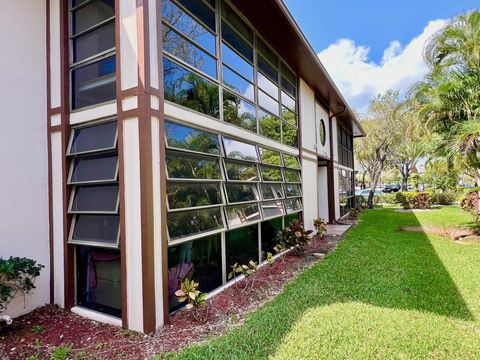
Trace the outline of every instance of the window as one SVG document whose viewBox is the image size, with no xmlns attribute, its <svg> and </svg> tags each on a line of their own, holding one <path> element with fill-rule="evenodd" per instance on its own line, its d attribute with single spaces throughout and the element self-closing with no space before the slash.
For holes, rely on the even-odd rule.
<svg viewBox="0 0 480 360">
<path fill-rule="evenodd" d="M 233 161 L 226 160 L 224 161 L 225 165 L 226 173 L 227 180 L 232 181 L 259 181 L 257 166 L 253 163 Z"/>
<path fill-rule="evenodd" d="M 224 222 L 222 212 L 220 207 L 213 208 L 210 208 L 184 211 L 180 212 L 170 212 L 167 217 L 167 222 L 169 234 L 171 240 L 178 240 L 190 236 L 220 230 L 224 228 Z"/>
<path fill-rule="evenodd" d="M 255 146 L 250 144 L 245 143 L 225 137 L 223 139 L 226 155 L 227 157 L 232 159 L 254 161 L 258 161 L 258 155 Z"/>
<path fill-rule="evenodd" d="M 282 185 L 280 184 L 262 184 L 260 185 L 261 187 L 262 199 L 265 200 L 277 199 L 281 199 L 285 197 Z"/>
<path fill-rule="evenodd" d="M 72 223 L 71 240 L 72 243 L 83 244 L 96 245 L 108 247 L 118 247 L 119 233 L 119 215 L 102 215 L 82 214 L 80 215 L 76 215 Z"/>
<path fill-rule="evenodd" d="M 348 167 L 353 169 L 354 164 L 353 163 L 353 139 L 349 132 L 340 124 L 337 125 L 338 141 L 338 160 L 341 165 Z"/>
<path fill-rule="evenodd" d="M 222 176 L 218 158 L 205 156 L 175 152 L 168 152 L 166 156 L 167 175 L 169 179 L 182 179 L 205 180 L 221 180 Z"/>
<path fill-rule="evenodd" d="M 251 259 L 257 263 L 259 262 L 259 246 L 258 237 L 259 233 L 258 229 L 258 225 L 252 225 L 250 226 L 241 228 L 226 232 L 225 236 L 226 258 L 226 275 L 232 270 L 232 266 L 236 263 L 241 265 L 244 264 L 248 264 Z"/>
<path fill-rule="evenodd" d="M 338 169 L 339 179 L 339 190 L 340 208 L 340 212 L 341 216 L 346 214 L 355 206 L 354 202 L 354 198 L 355 192 L 354 193 L 353 172 L 342 169 Z"/>
<path fill-rule="evenodd" d="M 320 120 L 320 126 L 319 124 L 320 130 L 320 141 L 323 147 L 326 143 L 326 129 L 325 124 L 323 119 Z"/>
<path fill-rule="evenodd" d="M 100 124 L 96 126 L 91 126 L 76 128 L 72 129 L 73 135 L 71 138 L 71 143 L 69 147 L 68 154 L 73 155 L 89 152 L 108 150 L 112 150 L 116 148 L 117 138 L 117 131 L 116 122 L 113 121 Z"/>
<path fill-rule="evenodd" d="M 109 182 L 116 181 L 118 173 L 118 157 L 116 152 L 110 152 L 84 156 L 76 156 L 72 162 L 69 183 L 72 184 L 88 183 Z"/>
<path fill-rule="evenodd" d="M 272 167 L 263 165 L 261 166 L 261 170 L 262 180 L 265 182 L 283 182 L 283 180 L 282 173 L 280 168 Z"/>
<path fill-rule="evenodd" d="M 259 130 L 260 134 L 273 140 L 280 142 L 281 140 L 281 120 L 277 117 L 264 111 L 260 109 L 259 112 Z"/>
<path fill-rule="evenodd" d="M 264 148 L 259 148 L 260 155 L 261 161 L 262 163 L 271 165 L 282 166 L 282 161 L 280 153 L 277 151 Z"/>
<path fill-rule="evenodd" d="M 165 124 L 165 130 L 167 147 L 174 149 L 185 150 L 214 155 L 220 155 L 220 145 L 218 136 L 207 132 L 191 128 L 178 124 L 166 121 Z"/>
<path fill-rule="evenodd" d="M 259 200 L 259 196 L 257 186 L 258 185 L 249 183 L 245 184 L 232 183 L 228 183 L 224 186 L 226 187 L 226 192 L 228 203 L 230 204 L 242 202 L 248 202 L 255 201 Z"/>
<path fill-rule="evenodd" d="M 224 91 L 223 94 L 223 113 L 224 121 L 228 122 L 234 125 L 244 128 L 253 132 L 256 132 L 257 125 L 256 114 L 256 109 L 255 105 L 243 100 L 239 97 L 232 94 L 230 92 Z"/>
<path fill-rule="evenodd" d="M 301 185 L 299 184 L 287 184 L 285 185 L 286 193 L 287 197 L 298 197 L 302 195 L 301 189 Z"/>
<path fill-rule="evenodd" d="M 262 203 L 261 202 L 261 207 L 264 219 L 265 218 L 270 218 L 279 216 L 284 215 L 285 211 L 284 207 L 283 206 L 282 201 L 266 201 Z"/>
<path fill-rule="evenodd" d="M 300 167 L 299 158 L 296 156 L 285 154 L 283 154 L 283 158 L 285 167 L 291 168 L 294 169 L 300 169 Z"/>
<path fill-rule="evenodd" d="M 118 184 L 113 184 L 91 185 L 90 186 L 84 185 L 76 187 L 73 192 L 72 201 L 70 207 L 70 213 L 93 213 L 97 212 L 102 213 L 117 213 L 118 211 L 119 200 L 118 191 Z"/>
<path fill-rule="evenodd" d="M 115 0 L 94 0 L 80 3 L 71 0 L 70 13 L 70 40 L 72 49 L 70 62 L 72 91 L 72 106 L 73 110 L 113 100 L 116 96 L 116 87 L 115 34 Z"/>
<path fill-rule="evenodd" d="M 220 183 L 203 183 L 179 182 L 169 181 L 167 184 L 167 193 L 169 210 L 211 206 L 223 204 L 222 192 Z"/>
<path fill-rule="evenodd" d="M 288 183 L 299 183 L 301 182 L 300 173 L 298 170 L 284 169 L 285 181 Z"/>
<path fill-rule="evenodd" d="M 226 212 L 229 228 L 235 227 L 249 223 L 261 220 L 260 212 L 257 203 L 252 204 L 246 204 L 234 206 L 230 206 L 226 207 Z"/>
<path fill-rule="evenodd" d="M 266 259 L 267 252 L 275 254 L 274 248 L 278 243 L 277 236 L 278 232 L 282 229 L 282 217 L 277 217 L 279 218 L 272 219 L 261 223 L 261 248 L 262 258 Z"/>
<path fill-rule="evenodd" d="M 302 205 L 301 200 L 300 198 L 290 198 L 285 200 L 285 205 L 286 211 L 288 214 L 299 211 L 302 209 Z"/>
</svg>

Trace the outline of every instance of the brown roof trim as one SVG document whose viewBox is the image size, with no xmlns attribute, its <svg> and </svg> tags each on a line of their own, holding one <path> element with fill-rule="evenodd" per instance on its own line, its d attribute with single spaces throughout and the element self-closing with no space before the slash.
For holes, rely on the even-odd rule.
<svg viewBox="0 0 480 360">
<path fill-rule="evenodd" d="M 360 131 L 353 136 L 366 136 L 357 118 L 325 69 L 314 50 L 309 43 L 300 28 L 282 0 L 264 0 L 260 1 L 242 0 L 230 0 L 248 19 L 256 29 L 279 54 L 316 93 L 318 97 L 323 99 L 322 103 L 328 104 L 329 110 L 333 113 L 337 113 L 345 108 L 345 112 L 337 118 L 352 130 L 354 126 Z"/>
</svg>

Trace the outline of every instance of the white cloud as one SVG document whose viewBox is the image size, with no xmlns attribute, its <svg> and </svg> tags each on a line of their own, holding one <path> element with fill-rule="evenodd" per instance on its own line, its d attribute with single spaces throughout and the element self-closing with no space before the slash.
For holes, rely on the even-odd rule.
<svg viewBox="0 0 480 360">
<path fill-rule="evenodd" d="M 426 41 L 436 32 L 446 24 L 446 20 L 439 19 L 430 21 L 421 34 L 417 36 L 404 46 L 397 40 L 391 41 L 389 47 L 385 49 L 380 63 L 375 63 L 369 59 L 370 48 L 362 45 L 357 46 L 353 40 L 347 39 L 340 39 L 318 54 L 321 61 L 351 106 L 356 109 L 362 111 L 368 106 L 368 102 L 372 97 L 389 89 L 397 89 L 403 95 L 414 82 L 422 79 L 427 70 L 427 66 L 423 59 L 423 51 Z"/>
</svg>

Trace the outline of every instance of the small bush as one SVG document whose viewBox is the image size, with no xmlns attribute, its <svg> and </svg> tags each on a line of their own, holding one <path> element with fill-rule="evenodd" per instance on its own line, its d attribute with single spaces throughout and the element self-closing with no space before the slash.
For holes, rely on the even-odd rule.
<svg viewBox="0 0 480 360">
<path fill-rule="evenodd" d="M 294 247 L 294 251 L 298 254 L 302 254 L 305 252 L 306 248 L 311 241 L 311 237 L 310 234 L 314 231 L 310 230 L 306 231 L 302 223 L 297 220 L 293 220 L 288 226 L 284 228 L 279 232 L 277 237 L 278 241 L 278 245 L 274 249 L 278 252 L 280 252 Z"/>
<path fill-rule="evenodd" d="M 440 205 L 452 205 L 455 201 L 456 197 L 454 193 L 449 192 L 443 193 L 435 192 L 431 194 L 431 204 Z"/>
<path fill-rule="evenodd" d="M 357 207 L 365 209 L 366 207 L 367 209 L 367 201 L 365 197 L 360 195 L 356 195 L 355 198 L 355 203 Z"/>
<path fill-rule="evenodd" d="M 377 195 L 376 198 L 376 203 L 391 204 L 396 204 L 397 202 L 396 193 L 383 193 L 385 194 Z"/>
<path fill-rule="evenodd" d="M 321 237 L 326 233 L 326 223 L 324 219 L 320 218 L 317 218 L 313 220 L 313 224 L 315 229 L 316 230 L 318 235 Z"/>
<path fill-rule="evenodd" d="M 430 194 L 426 192 L 397 192 L 396 197 L 404 209 L 426 209 L 430 207 Z"/>
<path fill-rule="evenodd" d="M 202 293 L 198 290 L 199 284 L 192 280 L 186 278 L 181 284 L 181 288 L 175 292 L 175 297 L 176 295 L 180 303 L 184 302 L 188 300 L 186 307 L 188 309 L 196 308 L 197 309 L 204 307 L 209 293 Z"/>
<path fill-rule="evenodd" d="M 460 205 L 462 209 L 468 212 L 474 213 L 475 215 L 476 211 L 476 192 L 472 191 L 468 193 L 464 196 L 464 198 L 460 201 Z"/>
</svg>

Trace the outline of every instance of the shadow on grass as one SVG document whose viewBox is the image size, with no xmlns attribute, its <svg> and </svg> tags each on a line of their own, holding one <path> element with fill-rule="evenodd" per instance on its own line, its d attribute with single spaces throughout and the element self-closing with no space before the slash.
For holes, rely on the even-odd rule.
<svg viewBox="0 0 480 360">
<path fill-rule="evenodd" d="M 362 217 L 362 221 L 348 233 L 337 249 L 322 261 L 303 273 L 299 278 L 286 287 L 285 291 L 270 303 L 260 309 L 247 319 L 244 325 L 219 338 L 200 346 L 191 347 L 181 354 L 181 358 L 233 358 L 238 359 L 265 358 L 272 354 L 297 321 L 301 320 L 303 315 L 311 309 L 338 303 L 361 303 L 386 308 L 421 311 L 463 320 L 475 320 L 449 274 L 426 235 L 422 233 L 404 233 L 396 231 L 401 226 L 420 226 L 414 213 L 397 213 L 392 209 L 386 208 L 381 211 L 368 211 Z"/>
</svg>

